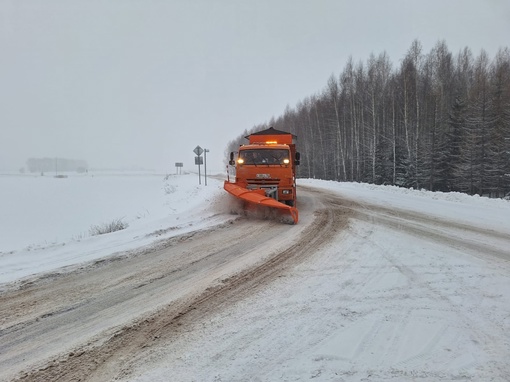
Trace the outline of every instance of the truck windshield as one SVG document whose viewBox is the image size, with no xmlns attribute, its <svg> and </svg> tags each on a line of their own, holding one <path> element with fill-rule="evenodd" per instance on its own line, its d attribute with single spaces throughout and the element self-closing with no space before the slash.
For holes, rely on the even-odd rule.
<svg viewBox="0 0 510 382">
<path fill-rule="evenodd" d="M 282 149 L 247 149 L 239 152 L 239 158 L 242 159 L 244 164 L 249 165 L 279 165 L 290 164 L 289 160 L 290 158 L 288 150 Z"/>
</svg>

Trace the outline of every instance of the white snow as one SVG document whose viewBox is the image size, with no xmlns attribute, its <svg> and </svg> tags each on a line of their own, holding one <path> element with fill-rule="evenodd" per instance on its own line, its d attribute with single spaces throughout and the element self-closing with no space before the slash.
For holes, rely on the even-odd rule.
<svg viewBox="0 0 510 382">
<path fill-rule="evenodd" d="M 510 355 L 510 262 L 475 250 L 485 246 L 509 252 L 507 236 L 510 232 L 510 202 L 454 193 L 437 193 L 386 186 L 307 180 L 300 180 L 298 184 L 323 188 L 363 203 L 426 215 L 496 233 L 494 241 L 488 242 L 487 237 L 452 227 L 451 232 L 458 240 L 477 244 L 469 250 L 357 219 L 315 258 L 283 274 L 278 281 L 224 311 L 212 314 L 208 322 L 198 324 L 179 337 L 171 347 L 153 352 L 147 359 L 142 359 L 130 380 L 153 381 L 178 380 L 182 381 L 281 380 L 355 381 L 406 380 L 502 380 L 510 374 L 508 359 Z M 210 179 L 208 187 L 198 186 L 197 175 L 170 176 L 144 174 L 128 175 L 87 175 L 61 179 L 26 176 L 0 176 L 0 286 L 42 272 L 53 271 L 137 247 L 190 230 L 218 224 L 232 218 L 225 210 L 225 194 L 218 180 Z M 87 228 L 119 218 L 129 224 L 128 228 L 115 233 L 90 237 Z M 159 230 L 161 235 L 149 235 Z"/>
<path fill-rule="evenodd" d="M 52 176 L 0 175 L 0 276 L 0 284 L 14 281 L 37 273 L 54 271 L 62 267 L 77 265 L 116 253 L 148 245 L 155 241 L 225 221 L 233 217 L 219 214 L 222 190 L 221 183 L 208 178 L 208 187 L 198 185 L 198 175 L 131 174 L 90 173 L 86 175 L 69 174 L 67 178 L 56 178 Z M 92 227 L 106 224 L 119 219 L 128 225 L 126 229 L 108 234 L 91 236 L 89 232 Z"/>
<path fill-rule="evenodd" d="M 334 191 L 360 202 L 368 202 L 378 205 L 389 207 L 394 207 L 449 219 L 459 222 L 469 223 L 475 226 L 498 230 L 506 233 L 510 232 L 510 201 L 501 199 L 492 199 L 476 195 L 472 196 L 456 192 L 448 193 L 409 189 L 392 186 L 381 186 L 369 184 L 345 182 L 341 183 L 329 181 L 307 179 L 298 181 L 303 185 L 309 185 Z"/>
</svg>

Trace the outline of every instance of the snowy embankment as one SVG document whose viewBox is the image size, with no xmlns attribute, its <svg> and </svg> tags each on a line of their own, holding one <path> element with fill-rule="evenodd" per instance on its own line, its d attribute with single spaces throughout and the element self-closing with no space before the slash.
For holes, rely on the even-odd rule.
<svg viewBox="0 0 510 382">
<path fill-rule="evenodd" d="M 396 208 L 413 211 L 454 221 L 492 229 L 506 233 L 510 232 L 510 200 L 492 199 L 476 195 L 472 196 L 456 192 L 448 193 L 409 189 L 392 186 L 381 186 L 370 184 L 343 182 L 304 179 L 299 180 L 299 184 L 325 189 L 348 197 L 361 203 L 365 202 L 390 208 Z"/>
<path fill-rule="evenodd" d="M 120 252 L 135 249 L 172 236 L 220 223 L 232 217 L 218 214 L 222 211 L 222 188 L 219 181 L 209 180 L 207 187 L 198 185 L 198 177 L 194 175 L 130 174 L 108 174 L 98 173 L 83 175 L 72 174 L 65 178 L 56 178 L 52 176 L 0 175 L 0 233 L 0 284 L 14 281 L 34 274 L 54 271 L 60 268 L 78 265 Z M 116 232 L 93 236 L 89 231 L 94 227 L 107 224 L 120 219 L 128 227 Z"/>
</svg>

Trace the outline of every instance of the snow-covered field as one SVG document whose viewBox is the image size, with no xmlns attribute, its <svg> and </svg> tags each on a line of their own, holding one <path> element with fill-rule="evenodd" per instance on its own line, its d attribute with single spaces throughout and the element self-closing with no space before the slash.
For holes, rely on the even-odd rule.
<svg viewBox="0 0 510 382">
<path fill-rule="evenodd" d="M 508 380 L 510 347 L 510 202 L 456 194 L 448 194 L 352 183 L 300 180 L 297 185 L 323 189 L 351 200 L 367 208 L 365 217 L 350 222 L 345 231 L 308 261 L 286 272 L 268 287 L 191 327 L 170 346 L 132 357 L 139 359 L 127 380 L 144 381 L 265 381 L 316 380 L 320 381 L 441 380 Z M 25 176 L 0 176 L 0 286 L 43 272 L 53 272 L 115 253 L 143 246 L 174 235 L 219 224 L 230 219 L 228 201 L 220 181 L 210 178 L 208 187 L 198 185 L 197 175 L 169 176 L 146 174 L 89 174 L 61 179 Z M 120 218 L 129 225 L 125 230 L 98 236 L 89 236 L 88 228 Z M 393 210 L 395 225 L 376 224 L 387 218 Z"/>
<path fill-rule="evenodd" d="M 221 200 L 221 183 L 208 178 L 208 187 L 199 186 L 197 175 L 129 174 L 117 173 L 97 173 L 88 175 L 69 174 L 67 178 L 56 178 L 52 176 L 0 175 L 0 268 L 0 284 L 16 280 L 36 273 L 52 271 L 65 266 L 72 266 L 116 253 L 147 245 L 152 242 L 206 226 L 217 224 L 232 217 L 218 214 L 222 211 Z M 127 228 L 110 234 L 94 236 L 90 234 L 91 228 L 108 224 L 118 220 L 127 224 Z"/>
</svg>

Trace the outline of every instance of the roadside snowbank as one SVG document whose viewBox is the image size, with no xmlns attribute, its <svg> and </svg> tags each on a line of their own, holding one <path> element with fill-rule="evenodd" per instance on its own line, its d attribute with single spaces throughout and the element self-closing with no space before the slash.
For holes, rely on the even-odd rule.
<svg viewBox="0 0 510 382">
<path fill-rule="evenodd" d="M 472 196 L 456 192 L 448 193 L 409 189 L 393 186 L 384 186 L 369 184 L 346 182 L 340 182 L 306 179 L 299 179 L 297 185 L 306 185 L 329 190 L 361 203 L 365 202 L 386 207 L 413 211 L 468 224 L 472 224 L 505 233 L 510 232 L 510 200 L 494 199 L 477 196 Z"/>
</svg>

